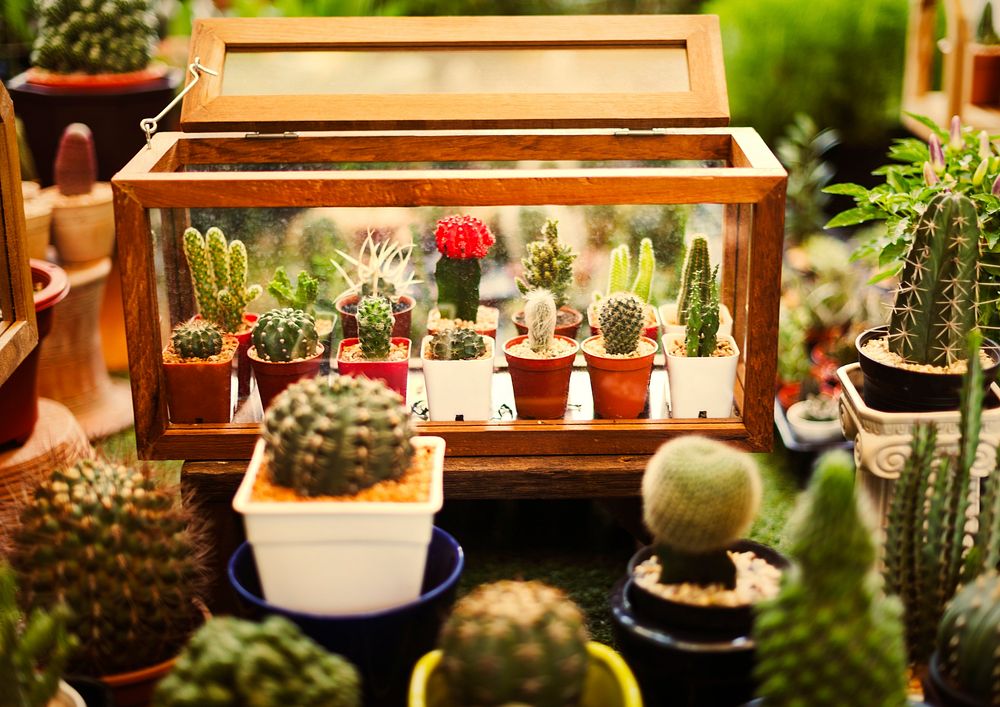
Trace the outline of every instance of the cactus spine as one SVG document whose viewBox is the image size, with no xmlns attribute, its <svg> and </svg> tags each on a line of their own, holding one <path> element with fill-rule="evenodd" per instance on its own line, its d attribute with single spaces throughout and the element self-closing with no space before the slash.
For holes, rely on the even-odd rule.
<svg viewBox="0 0 1000 707">
<path fill-rule="evenodd" d="M 700 288 L 701 299 L 705 302 L 709 297 L 707 276 L 712 270 L 709 255 L 707 239 L 703 236 L 696 236 L 693 240 L 686 253 L 678 296 L 677 307 L 678 323 L 684 326 L 687 322 L 692 287 L 696 286 Z M 696 278 L 695 273 L 699 273 L 702 277 Z"/>
<path fill-rule="evenodd" d="M 432 336 L 430 343 L 432 358 L 438 360 L 470 360 L 482 358 L 486 352 L 486 345 L 484 337 L 467 328 L 458 328 L 440 331 Z"/>
<path fill-rule="evenodd" d="M 190 268 L 192 282 L 199 311 L 204 318 L 216 324 L 225 332 L 236 334 L 244 327 L 243 314 L 248 303 L 259 297 L 262 292 L 260 285 L 247 285 L 248 259 L 245 245 L 239 239 L 228 242 L 222 231 L 216 227 L 211 227 L 204 236 L 196 229 L 190 227 L 184 232 L 183 239 L 184 251 Z"/>
<path fill-rule="evenodd" d="M 459 601 L 441 633 L 442 665 L 455 704 L 493 707 L 513 703 L 525 703 L 537 707 L 563 707 L 577 704 L 582 692 L 588 663 L 587 644 L 588 638 L 580 609 L 559 590 L 537 582 L 502 581 L 479 587 Z"/>
<path fill-rule="evenodd" d="M 243 707 L 247 705 L 295 705 L 299 707 L 361 707 L 360 678 L 353 665 L 341 657 L 327 652 L 302 633 L 296 625 L 281 616 L 270 616 L 259 624 L 230 617 L 214 617 L 196 633 L 178 657 L 174 668 L 157 686 L 153 702 L 153 707 Z"/>
<path fill-rule="evenodd" d="M 963 358 L 965 341 L 971 329 L 975 327 L 978 301 L 978 271 L 980 230 L 975 206 L 969 198 L 959 193 L 941 192 L 930 201 L 914 228 L 913 241 L 903 267 L 889 324 L 889 349 L 911 363 L 947 366 Z"/>
<path fill-rule="evenodd" d="M 208 359 L 221 353 L 223 346 L 223 336 L 216 326 L 209 321 L 196 319 L 178 324 L 173 330 L 171 337 L 171 343 L 174 351 L 180 358 L 187 358 Z"/>
<path fill-rule="evenodd" d="M 635 295 L 621 292 L 610 295 L 600 306 L 599 315 L 600 330 L 603 337 L 606 353 L 614 355 L 629 355 L 636 352 L 643 329 L 645 317 L 644 305 L 641 299 Z"/>
<path fill-rule="evenodd" d="M 543 354 L 549 350 L 554 340 L 554 335 L 557 314 L 553 294 L 545 289 L 535 289 L 528 292 L 525 298 L 525 321 L 528 331 L 528 342 L 531 349 L 538 354 Z"/>
<path fill-rule="evenodd" d="M 687 322 L 685 330 L 685 352 L 688 357 L 707 357 L 713 354 L 717 345 L 717 337 L 720 320 L 720 309 L 716 277 L 718 265 L 707 279 L 708 299 L 702 299 L 702 288 L 696 283 L 704 278 L 700 271 L 693 274 L 694 285 L 690 290 Z"/>
<path fill-rule="evenodd" d="M 319 351 L 318 335 L 316 331 L 314 318 L 306 312 L 289 308 L 269 310 L 260 317 L 252 333 L 252 341 L 258 357 L 265 361 L 278 362 L 285 362 L 312 357 Z"/>
<path fill-rule="evenodd" d="M 757 648 L 755 676 L 759 685 L 758 695 L 770 706 L 840 707 L 845 704 L 897 707 L 907 706 L 904 655 L 899 600 L 881 598 L 874 568 L 876 552 L 871 530 L 855 496 L 853 464 L 847 452 L 830 452 L 820 460 L 807 492 L 800 500 L 791 523 L 792 545 L 789 553 L 797 565 L 785 573 L 779 596 L 758 606 L 753 635 Z"/>
<path fill-rule="evenodd" d="M 388 299 L 378 296 L 366 296 L 359 302 L 356 314 L 360 347 L 364 358 L 370 360 L 383 360 L 388 358 L 391 348 L 391 337 L 395 318 L 392 311 L 392 306 Z"/>
<path fill-rule="evenodd" d="M 279 306 L 302 310 L 314 315 L 313 306 L 318 295 L 319 281 L 307 272 L 299 273 L 294 287 L 283 265 L 276 269 L 271 281 L 267 286 L 267 291 L 278 302 Z"/>
<path fill-rule="evenodd" d="M 303 496 L 353 494 L 380 481 L 399 478 L 408 469 L 412 455 L 412 424 L 402 399 L 381 382 L 359 377 L 336 376 L 331 379 L 306 379 L 293 384 L 276 397 L 265 413 L 261 434 L 266 443 L 266 464 L 272 483 L 292 489 Z"/>
<path fill-rule="evenodd" d="M 92 133 L 89 127 L 82 123 L 72 123 L 66 127 L 61 137 L 54 165 L 54 180 L 61 194 L 67 196 L 90 194 L 97 179 L 97 168 L 96 153 Z"/>
<path fill-rule="evenodd" d="M 642 483 L 643 518 L 654 539 L 654 549 L 661 566 L 660 582 L 667 584 L 687 582 L 702 584 L 718 583 L 730 588 L 735 587 L 736 569 L 726 550 L 731 543 L 739 539 L 752 523 L 761 501 L 761 482 L 753 457 L 718 441 L 692 435 L 678 438 L 662 445 L 647 464 Z"/>
<path fill-rule="evenodd" d="M 516 285 L 523 296 L 533 289 L 542 288 L 552 291 L 557 308 L 567 304 L 567 292 L 572 282 L 573 276 L 572 265 L 577 256 L 568 245 L 561 244 L 558 237 L 557 220 L 548 219 L 543 226 L 541 238 L 532 242 L 527 245 L 527 256 L 521 260 L 524 270 L 524 279 L 516 278 Z"/>
<path fill-rule="evenodd" d="M 967 696 L 986 705 L 1000 705 L 1000 668 L 997 663 L 1000 652 L 1000 576 L 994 569 L 978 577 L 957 594 L 948 606 L 942 618 L 937 638 L 938 668 L 949 683 Z"/>
</svg>

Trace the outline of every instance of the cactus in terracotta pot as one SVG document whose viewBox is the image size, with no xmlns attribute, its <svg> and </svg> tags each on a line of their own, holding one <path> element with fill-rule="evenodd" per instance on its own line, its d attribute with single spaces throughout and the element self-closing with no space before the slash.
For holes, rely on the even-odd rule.
<svg viewBox="0 0 1000 707">
<path fill-rule="evenodd" d="M 1000 655 L 1000 576 L 995 569 L 978 577 L 959 591 L 949 604 L 942 618 L 937 637 L 937 656 L 939 673 L 949 684 L 969 698 L 980 701 L 984 705 L 1000 705 L 1000 674 L 997 667 L 997 660 Z"/>
<path fill-rule="evenodd" d="M 224 342 L 222 334 L 214 324 L 205 320 L 193 320 L 178 324 L 173 330 L 171 336 L 171 342 L 174 352 L 182 358 L 208 359 L 222 352 Z"/>
<path fill-rule="evenodd" d="M 541 354 L 549 350 L 553 342 L 556 322 L 556 308 L 553 294 L 545 289 L 535 289 L 528 292 L 525 298 L 525 320 L 528 331 L 528 344 L 535 353 Z"/>
<path fill-rule="evenodd" d="M 211 227 L 204 236 L 195 228 L 187 228 L 183 235 L 183 247 L 191 273 L 191 277 L 199 312 L 206 319 L 215 323 L 225 332 L 235 334 L 245 327 L 244 313 L 248 304 L 263 293 L 259 284 L 247 285 L 248 257 L 245 245 L 237 239 L 228 242 L 224 233 L 218 227 Z"/>
<path fill-rule="evenodd" d="M 54 165 L 54 180 L 60 193 L 65 196 L 90 194 L 97 179 L 97 158 L 92 133 L 89 127 L 82 123 L 72 123 L 66 127 L 61 137 Z"/>
<path fill-rule="evenodd" d="M 627 355 L 636 352 L 643 331 L 645 318 L 643 301 L 636 295 L 620 292 L 611 295 L 600 304 L 599 317 L 600 327 L 606 352 L 613 355 Z"/>
<path fill-rule="evenodd" d="M 363 356 L 368 360 L 383 360 L 388 358 L 391 348 L 392 331 L 395 319 L 392 310 L 392 306 L 387 298 L 379 296 L 364 296 L 359 303 L 356 314 L 358 325 L 359 342 Z"/>
<path fill-rule="evenodd" d="M 320 350 L 314 317 L 303 311 L 290 308 L 282 308 L 268 311 L 260 317 L 252 333 L 252 341 L 258 357 L 264 361 L 277 362 L 288 362 L 313 356 Z"/>
<path fill-rule="evenodd" d="M 437 222 L 435 233 L 436 245 L 441 254 L 436 267 L 435 276 L 438 289 L 438 308 L 443 318 L 475 322 L 477 318 L 481 272 L 480 259 L 486 256 L 495 239 L 487 226 L 476 217 L 455 215 L 444 218 Z"/>
<path fill-rule="evenodd" d="M 527 244 L 527 254 L 521 261 L 524 268 L 524 277 L 515 279 L 516 285 L 523 296 L 531 290 L 541 288 L 547 289 L 552 292 L 557 308 L 567 305 L 567 291 L 572 283 L 573 275 L 572 268 L 576 255 L 570 247 L 561 243 L 558 234 L 557 221 L 550 219 L 545 222 L 540 239 Z"/>
<path fill-rule="evenodd" d="M 486 345 L 483 337 L 470 328 L 457 328 L 441 331 L 433 335 L 430 342 L 431 356 L 436 360 L 471 360 L 480 358 L 486 353 Z"/>
</svg>

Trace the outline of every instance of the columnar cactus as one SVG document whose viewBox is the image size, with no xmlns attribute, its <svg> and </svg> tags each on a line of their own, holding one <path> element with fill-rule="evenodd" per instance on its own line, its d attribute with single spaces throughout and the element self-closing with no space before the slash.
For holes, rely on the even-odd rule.
<svg viewBox="0 0 1000 707">
<path fill-rule="evenodd" d="M 554 298 L 550 291 L 540 288 L 529 291 L 525 298 L 525 322 L 528 332 L 528 344 L 535 353 L 542 354 L 549 350 L 553 342 L 557 315 Z"/>
<path fill-rule="evenodd" d="M 265 361 L 278 362 L 288 362 L 313 356 L 319 351 L 318 336 L 315 327 L 315 318 L 303 311 L 290 308 L 282 308 L 268 311 L 259 318 L 252 332 L 252 341 L 258 357 Z"/>
<path fill-rule="evenodd" d="M 318 295 L 319 287 L 318 280 L 307 272 L 301 272 L 298 276 L 294 287 L 283 265 L 276 269 L 271 281 L 267 286 L 267 291 L 278 303 L 280 307 L 288 307 L 314 314 L 313 307 Z"/>
<path fill-rule="evenodd" d="M 219 354 L 223 347 L 223 336 L 217 327 L 212 323 L 202 319 L 195 319 L 179 324 L 174 328 L 171 337 L 171 343 L 174 351 L 180 358 L 188 358 L 207 359 Z"/>
<path fill-rule="evenodd" d="M 37 487 L 20 517 L 20 527 L 15 533 L 11 563 L 17 572 L 24 606 L 34 608 L 47 608 L 63 602 L 70 610 L 69 630 L 80 644 L 69 661 L 69 672 L 99 677 L 160 663 L 173 655 L 202 618 L 195 604 L 206 571 L 202 559 L 204 544 L 194 535 L 178 497 L 135 468 L 98 461 L 84 460 L 65 470 L 57 470 Z"/>
<path fill-rule="evenodd" d="M 392 331 L 395 319 L 389 299 L 379 296 L 367 296 L 359 301 L 356 315 L 358 326 L 359 342 L 364 358 L 371 360 L 381 360 L 388 358 L 391 348 L 391 341 Z"/>
<path fill-rule="evenodd" d="M 654 539 L 654 551 L 661 564 L 660 582 L 666 584 L 684 583 L 719 584 L 732 588 L 736 581 L 736 568 L 725 549 L 750 527 L 761 502 L 761 481 L 753 457 L 721 442 L 694 435 L 674 439 L 662 445 L 647 464 L 642 483 L 643 518 Z"/>
<path fill-rule="evenodd" d="M 693 274 L 694 281 L 689 294 L 688 314 L 685 329 L 685 354 L 690 357 L 710 357 L 716 349 L 720 322 L 720 306 L 716 279 L 717 265 L 708 279 L 707 287 L 708 293 L 707 299 L 702 299 L 702 288 L 696 283 L 703 278 L 700 271 Z"/>
<path fill-rule="evenodd" d="M 409 467 L 412 451 L 413 427 L 402 398 L 382 383 L 362 377 L 335 376 L 331 379 L 306 379 L 293 384 L 276 397 L 265 413 L 261 434 L 266 444 L 266 466 L 272 483 L 287 487 L 304 496 L 352 494 L 383 480 L 400 478 Z"/>
<path fill-rule="evenodd" d="M 295 705 L 299 707 L 361 707 L 360 678 L 354 666 L 342 657 L 329 653 L 303 634 L 295 624 L 280 616 L 270 616 L 259 624 L 231 617 L 212 618 L 194 635 L 179 656 L 173 669 L 157 686 L 152 707 L 243 707 L 247 705 Z"/>
<path fill-rule="evenodd" d="M 1000 576 L 994 569 L 977 578 L 957 593 L 948 606 L 942 618 L 937 638 L 938 669 L 951 686 L 983 705 L 1000 705 L 1000 670 L 997 666 L 1000 653 Z"/>
<path fill-rule="evenodd" d="M 458 602 L 442 631 L 440 643 L 443 654 L 442 666 L 455 704 L 494 707 L 511 703 L 523 703 L 538 707 L 560 707 L 577 704 L 582 692 L 588 663 L 587 646 L 588 636 L 580 609 L 559 590 L 537 582 L 502 581 L 479 587 Z"/>
<path fill-rule="evenodd" d="M 247 304 L 261 295 L 263 289 L 257 284 L 247 286 L 248 258 L 245 244 L 235 239 L 228 243 L 222 230 L 212 226 L 203 237 L 197 229 L 187 228 L 183 236 L 183 246 L 191 273 L 191 278 L 199 311 L 204 318 L 215 323 L 226 333 L 238 333 L 246 326 L 243 317 Z"/>
<path fill-rule="evenodd" d="M 791 524 L 793 568 L 785 572 L 779 596 L 758 605 L 752 637 L 756 645 L 755 677 L 759 685 L 758 694 L 768 706 L 838 707 L 845 704 L 896 707 L 907 706 L 904 651 L 898 599 L 881 597 L 874 569 L 876 551 L 871 529 L 855 495 L 853 465 L 849 454 L 837 451 L 821 458 L 808 490 L 799 503 Z"/>
<path fill-rule="evenodd" d="M 158 24 L 152 0 L 40 0 L 37 5 L 39 21 L 37 38 L 34 44 L 31 59 L 33 65 L 56 73 L 121 73 L 141 70 L 149 64 L 157 39 Z"/>
<path fill-rule="evenodd" d="M 656 265 L 655 255 L 652 242 L 649 238 L 643 238 L 640 242 L 636 271 L 633 278 L 631 255 L 627 245 L 621 244 L 611 251 L 607 295 L 613 294 L 617 292 L 630 292 L 636 295 L 645 303 L 649 302 Z"/>
<path fill-rule="evenodd" d="M 888 347 L 908 362 L 928 365 L 947 366 L 964 357 L 964 345 L 969 332 L 976 324 L 976 310 L 978 302 L 978 271 L 980 231 L 976 207 L 968 197 L 959 193 L 941 192 L 930 201 L 914 228 L 913 241 L 903 267 L 889 324 Z"/>
<path fill-rule="evenodd" d="M 573 262 L 577 256 L 570 247 L 559 242 L 557 220 L 548 219 L 542 230 L 542 238 L 527 244 L 527 254 L 521 261 L 524 268 L 524 279 L 516 278 L 516 285 L 523 296 L 533 289 L 542 288 L 552 291 L 557 307 L 567 305 L 567 292 L 573 280 Z"/>
<path fill-rule="evenodd" d="M 687 323 L 692 286 L 699 286 L 702 302 L 709 298 L 708 286 L 708 276 L 712 271 L 709 257 L 708 242 L 704 236 L 696 236 L 688 247 L 684 263 L 678 295 L 677 306 L 678 323 L 682 325 Z M 694 277 L 697 272 L 699 277 Z"/>
<path fill-rule="evenodd" d="M 456 328 L 441 331 L 433 335 L 430 342 L 431 353 L 433 358 L 437 360 L 471 360 L 481 358 L 486 352 L 485 338 L 471 329 L 465 328 Z"/>
<path fill-rule="evenodd" d="M 92 132 L 85 123 L 72 123 L 65 128 L 61 137 L 54 165 L 54 181 L 60 193 L 65 196 L 90 194 L 97 179 L 97 161 Z"/>
<path fill-rule="evenodd" d="M 633 354 L 637 349 L 644 326 L 645 318 L 645 308 L 642 300 L 635 295 L 619 292 L 610 296 L 600 304 L 599 315 L 600 330 L 603 337 L 605 349 L 609 354 L 618 355 Z"/>
<path fill-rule="evenodd" d="M 436 265 L 435 277 L 438 289 L 438 308 L 443 318 L 475 322 L 477 318 L 481 272 L 480 259 L 484 258 L 495 241 L 494 236 L 482 221 L 473 216 L 448 216 L 438 221 L 435 232 L 435 242 L 442 256 Z"/>
</svg>

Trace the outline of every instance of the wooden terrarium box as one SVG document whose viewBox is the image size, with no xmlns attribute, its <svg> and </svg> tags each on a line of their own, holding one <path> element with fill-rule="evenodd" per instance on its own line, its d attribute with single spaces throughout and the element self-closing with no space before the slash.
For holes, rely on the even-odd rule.
<svg viewBox="0 0 1000 707">
<path fill-rule="evenodd" d="M 330 260 L 357 254 L 364 237 L 413 245 L 410 263 L 416 280 L 406 401 L 419 416 L 427 408 L 419 346 L 435 296 L 435 222 L 452 214 L 472 215 L 489 225 L 498 242 L 482 261 L 481 304 L 499 307 L 491 420 L 419 421 L 419 431 L 446 439 L 451 492 L 465 484 L 466 496 L 518 493 L 516 480 L 536 472 L 548 478 L 552 488 L 520 491 L 542 495 L 613 495 L 635 493 L 645 458 L 670 436 L 695 433 L 721 438 L 755 451 L 770 449 L 786 173 L 752 128 L 730 128 L 717 17 L 627 17 L 340 18 L 297 20 L 215 20 L 196 23 L 190 57 L 219 75 L 204 74 L 184 100 L 182 132 L 158 134 L 113 180 L 138 448 L 144 459 L 248 460 L 263 415 L 254 382 L 232 380 L 231 422 L 177 423 L 168 412 L 161 354 L 173 325 L 198 313 L 182 239 L 185 229 L 218 227 L 247 246 L 250 282 L 266 285 L 279 264 L 291 275 L 308 270 L 320 278 L 321 298 L 334 299 L 344 286 Z M 602 419 L 596 414 L 583 355 L 573 368 L 566 411 L 560 419 L 519 420 L 502 347 L 515 333 L 511 316 L 523 303 L 514 282 L 528 241 L 536 239 L 546 219 L 557 219 L 560 238 L 577 252 L 570 300 L 584 313 L 594 292 L 605 292 L 610 249 L 625 243 L 634 255 L 642 238 L 651 237 L 657 257 L 653 305 L 665 304 L 678 278 L 685 238 L 703 232 L 719 269 L 720 298 L 732 314 L 732 333 L 740 351 L 731 416 L 709 419 L 671 417 L 662 343 L 656 355 L 646 406 L 634 419 Z M 258 315 L 278 305 L 266 291 L 247 308 Z M 336 324 L 327 349 L 335 352 L 341 328 Z M 490 492 L 482 479 L 491 476 L 504 481 Z M 585 318 L 577 340 L 587 336 Z"/>
</svg>

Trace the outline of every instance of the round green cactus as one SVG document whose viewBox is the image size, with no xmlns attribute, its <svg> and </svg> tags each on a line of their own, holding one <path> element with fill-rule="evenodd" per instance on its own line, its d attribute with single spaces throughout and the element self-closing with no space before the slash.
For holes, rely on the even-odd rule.
<svg viewBox="0 0 1000 707">
<path fill-rule="evenodd" d="M 70 661 L 68 672 L 98 677 L 157 664 L 173 656 L 202 618 L 194 602 L 206 573 L 202 558 L 204 544 L 193 534 L 177 495 L 158 485 L 136 468 L 86 459 L 65 470 L 56 471 L 38 486 L 20 518 L 21 526 L 15 533 L 11 563 L 17 572 L 25 607 L 47 608 L 63 602 L 72 614 L 68 627 L 80 644 Z"/>
<path fill-rule="evenodd" d="M 642 483 L 644 521 L 654 537 L 655 552 L 661 563 L 661 583 L 691 582 L 700 584 L 721 583 L 728 587 L 735 586 L 735 568 L 726 551 L 727 546 L 739 539 L 752 523 L 761 501 L 761 481 L 753 457 L 722 442 L 692 435 L 672 440 L 661 446 L 647 464 Z"/>
<path fill-rule="evenodd" d="M 560 707 L 577 704 L 582 691 L 588 663 L 587 646 L 588 637 L 580 609 L 559 590 L 537 582 L 502 581 L 479 587 L 459 601 L 442 631 L 440 644 L 443 654 L 442 665 L 455 704 L 491 707 L 513 703 L 525 703 L 537 707 Z"/>
<path fill-rule="evenodd" d="M 281 616 L 270 616 L 259 624 L 230 617 L 213 618 L 196 633 L 178 657 L 174 669 L 158 684 L 153 701 L 154 707 L 243 707 L 247 705 L 295 705 L 299 707 L 357 707 L 361 705 L 360 678 L 353 665 L 341 657 L 327 652 L 302 633 L 296 625 Z"/>
<path fill-rule="evenodd" d="M 465 328 L 457 328 L 444 330 L 434 334 L 430 342 L 432 357 L 437 360 L 471 360 L 480 358 L 486 353 L 486 346 L 484 338 L 471 329 Z"/>
<path fill-rule="evenodd" d="M 528 342 L 531 349 L 536 353 L 542 354 L 551 347 L 553 341 L 557 318 L 556 307 L 552 293 L 548 289 L 538 288 L 528 292 L 525 298 L 525 321 L 528 332 Z"/>
<path fill-rule="evenodd" d="M 360 300 L 356 313 L 359 342 L 364 358 L 371 360 L 380 360 L 388 358 L 391 348 L 392 331 L 395 319 L 390 301 L 382 296 L 366 296 Z"/>
<path fill-rule="evenodd" d="M 331 379 L 307 379 L 293 384 L 275 398 L 264 415 L 262 436 L 266 443 L 266 464 L 272 483 L 290 488 L 304 496 L 352 494 L 383 480 L 398 478 L 408 469 L 412 455 L 412 423 L 401 397 L 382 383 L 362 377 L 335 376 Z"/>
<path fill-rule="evenodd" d="M 600 329 L 604 339 L 605 350 L 610 354 L 619 355 L 631 354 L 637 350 L 640 337 L 644 328 L 645 314 L 643 301 L 635 295 L 619 292 L 611 295 L 600 305 L 599 316 Z"/>
<path fill-rule="evenodd" d="M 313 356 L 319 351 L 319 343 L 313 316 L 303 311 L 290 308 L 282 308 L 268 311 L 260 317 L 252 333 L 252 340 L 258 357 L 266 361 L 277 362 L 287 362 Z"/>
<path fill-rule="evenodd" d="M 171 336 L 171 342 L 174 352 L 182 358 L 190 358 L 207 359 L 219 354 L 223 347 L 223 335 L 214 324 L 205 320 L 196 319 L 178 324 L 174 329 Z"/>
<path fill-rule="evenodd" d="M 979 576 L 955 595 L 945 612 L 940 623 L 937 644 L 939 667 L 943 676 L 955 688 L 983 704 L 1000 704 L 1000 671 L 997 667 L 997 660 L 1000 655 L 1000 575 L 993 569 Z"/>
</svg>

